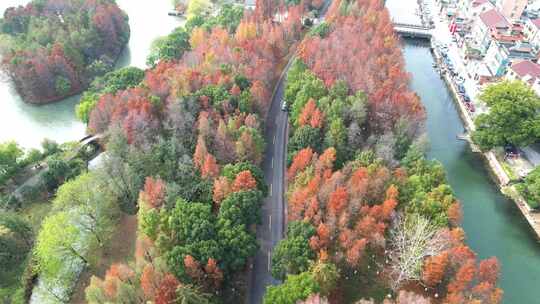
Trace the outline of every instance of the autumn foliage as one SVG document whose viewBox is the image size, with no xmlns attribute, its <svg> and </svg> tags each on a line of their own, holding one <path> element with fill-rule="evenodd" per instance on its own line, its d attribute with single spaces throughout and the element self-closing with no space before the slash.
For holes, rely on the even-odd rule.
<svg viewBox="0 0 540 304">
<path fill-rule="evenodd" d="M 309 240 L 309 245 L 317 254 L 317 260 L 335 263 L 346 273 L 369 272 L 370 267 L 378 269 L 376 279 L 392 286 L 389 266 L 393 240 L 387 238 L 397 219 L 409 213 L 427 217 L 435 232 L 428 242 L 440 242 L 434 251 L 421 256 L 413 273 L 414 279 L 406 279 L 406 288 L 425 290 L 422 294 L 396 289 L 399 294 L 415 303 L 429 303 L 435 294 L 446 303 L 500 303 L 503 293 L 497 286 L 499 267 L 496 257 L 478 262 L 474 253 L 464 242 L 464 231 L 459 227 L 462 217 L 461 206 L 446 183 L 442 166 L 409 157 L 407 150 L 396 153 L 399 148 L 394 142 L 387 145 L 389 153 L 379 149 L 384 140 L 375 145 L 370 143 L 391 134 L 391 141 L 400 136 L 399 129 L 406 124 L 410 143 L 414 141 L 425 120 L 425 111 L 417 95 L 409 89 L 409 75 L 406 73 L 399 43 L 383 1 L 377 0 L 334 0 L 326 17 L 329 29 L 324 35 L 308 35 L 298 49 L 302 63 L 294 65 L 289 75 L 292 83 L 287 89 L 291 98 L 291 141 L 303 148 L 291 152 L 287 175 L 288 187 L 287 198 L 289 222 L 309 223 L 317 232 Z M 329 300 L 338 304 L 342 291 L 339 287 Z M 356 144 L 358 150 L 348 151 L 345 142 Z M 347 109 L 342 109 L 344 102 L 339 98 L 360 101 L 348 103 Z M 365 92 L 366 108 L 362 109 L 362 96 Z M 324 149 L 312 143 L 323 143 Z M 412 261 L 417 257 L 403 257 Z M 315 138 L 323 133 L 322 140 Z"/>
<path fill-rule="evenodd" d="M 165 197 L 166 185 L 164 181 L 160 179 L 156 179 L 151 177 L 147 177 L 145 182 L 144 189 L 139 196 L 141 200 L 145 203 L 151 208 L 159 208 L 163 204 Z"/>
<path fill-rule="evenodd" d="M 331 259 L 338 263 L 345 262 L 352 267 L 358 266 L 366 249 L 370 245 L 377 247 L 384 241 L 385 233 L 390 218 L 397 204 L 396 198 L 397 194 L 392 173 L 389 169 L 381 166 L 369 168 L 356 166 L 352 164 L 338 171 L 333 171 L 333 162 L 335 155 L 332 149 L 326 151 L 320 156 L 311 153 L 308 148 L 297 153 L 305 157 L 296 157 L 289 170 L 291 189 L 288 199 L 290 221 L 301 220 L 308 221 L 317 227 L 317 234 L 310 241 L 311 247 L 321 254 L 325 252 L 333 252 Z"/>
<path fill-rule="evenodd" d="M 145 187 L 139 192 L 138 231 L 141 241 L 136 250 L 137 261 L 131 267 L 135 279 L 127 283 L 138 293 L 136 302 L 173 303 L 174 292 L 185 291 L 188 283 L 216 297 L 231 292 L 236 298 L 237 273 L 245 270 L 247 261 L 257 253 L 258 245 L 253 227 L 260 222 L 261 203 L 267 189 L 263 173 L 259 167 L 263 159 L 266 144 L 263 134 L 272 91 L 291 50 L 302 34 L 301 16 L 304 5 L 292 5 L 288 7 L 273 7 L 270 2 L 266 2 L 269 7 L 246 13 L 235 31 L 215 24 L 200 26 L 195 21 L 184 26 L 190 46 L 177 57 L 157 61 L 156 65 L 145 72 L 145 78 L 139 86 L 100 96 L 90 116 L 88 128 L 93 134 L 115 134 L 122 151 L 138 161 L 120 154 L 125 167 L 131 166 L 135 177 L 141 170 L 146 173 L 137 181 Z M 309 124 L 322 126 L 323 118 L 316 110 L 309 114 Z M 280 9 L 281 23 L 263 17 L 258 13 L 272 14 Z M 95 279 L 90 292 L 102 290 L 99 279 Z M 112 302 L 121 302 L 117 299 L 106 298 Z"/>
<path fill-rule="evenodd" d="M 324 116 L 322 112 L 318 109 L 316 104 L 314 100 L 310 99 L 302 111 L 299 118 L 299 125 L 302 126 L 309 125 L 314 128 L 321 128 L 324 120 Z"/>
<path fill-rule="evenodd" d="M 256 188 L 257 184 L 256 180 L 252 176 L 251 172 L 246 170 L 239 173 L 236 177 L 233 184 L 232 189 L 234 192 L 243 191 L 248 191 Z"/>
<path fill-rule="evenodd" d="M 81 1 L 50 0 L 46 1 L 32 1 L 25 6 L 7 8 L 3 18 L 0 33 L 5 34 L 5 44 L 2 53 L 2 68 L 13 80 L 19 93 L 28 101 L 35 103 L 44 103 L 58 100 L 81 91 L 86 88 L 93 78 L 111 70 L 122 49 L 129 39 L 130 31 L 127 16 L 114 1 L 99 1 L 89 0 Z"/>
<path fill-rule="evenodd" d="M 352 90 L 365 92 L 368 96 L 370 111 L 368 122 L 372 129 L 384 132 L 392 129 L 400 118 L 405 118 L 413 123 L 422 124 L 425 115 L 423 107 L 418 97 L 408 87 L 409 75 L 406 73 L 398 39 L 393 30 L 393 25 L 382 0 L 339 0 L 333 1 L 328 14 L 328 19 L 332 20 L 333 29 L 327 37 L 312 36 L 303 41 L 301 48 L 301 57 L 314 73 L 325 82 L 326 86 L 331 86 L 338 80 L 344 80 Z"/>
</svg>

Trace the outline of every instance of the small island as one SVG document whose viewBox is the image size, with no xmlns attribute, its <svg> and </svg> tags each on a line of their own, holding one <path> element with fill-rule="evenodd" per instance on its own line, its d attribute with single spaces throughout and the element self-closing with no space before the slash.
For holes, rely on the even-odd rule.
<svg viewBox="0 0 540 304">
<path fill-rule="evenodd" d="M 127 14 L 122 11 L 113 0 L 79 0 L 75 1 L 63 0 L 33 0 L 25 6 L 7 8 L 0 22 L 0 53 L 2 57 L 1 68 L 13 81 L 18 92 L 27 103 L 42 104 L 57 101 L 85 90 L 95 77 L 100 76 L 113 69 L 115 62 L 129 40 L 130 30 Z"/>
</svg>

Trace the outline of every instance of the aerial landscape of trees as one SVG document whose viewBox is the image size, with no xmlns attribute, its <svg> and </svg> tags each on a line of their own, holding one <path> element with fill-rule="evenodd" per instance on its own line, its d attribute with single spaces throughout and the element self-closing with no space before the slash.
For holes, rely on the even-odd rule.
<svg viewBox="0 0 540 304">
<path fill-rule="evenodd" d="M 76 297 L 91 303 L 145 302 L 166 303 L 177 300 L 187 303 L 211 303 L 223 298 L 224 302 L 245 296 L 248 261 L 258 250 L 254 227 L 260 223 L 261 204 L 268 191 L 260 168 L 266 143 L 263 134 L 271 93 L 288 55 L 302 36 L 302 6 L 280 7 L 289 16 L 280 23 L 273 23 L 270 18 L 279 7 L 270 7 L 247 13 L 237 6 L 225 4 L 214 15 L 193 14 L 185 25 L 153 44 L 148 60 L 151 68 L 145 71 L 131 67 L 99 75 L 90 85 L 77 108 L 77 114 L 92 134 L 102 134 L 106 153 L 98 167 L 88 171 L 71 171 L 61 163 L 48 162 L 48 168 L 57 168 L 46 174 L 53 190 L 59 187 L 52 199 L 52 207 L 37 225 L 35 246 L 29 254 L 23 247 L 17 247 L 27 260 L 28 275 L 18 275 L 27 282 L 20 287 L 21 299 L 43 302 L 65 302 Z M 110 263 L 103 255 L 118 232 L 120 222 L 135 215 L 138 224 L 124 237 L 136 239 L 135 253 Z M 24 153 L 12 145 L 6 145 L 6 166 L 13 159 L 22 160 Z"/>
<path fill-rule="evenodd" d="M 285 282 L 281 285 L 268 287 L 264 303 L 374 303 L 396 298 L 398 303 L 430 303 L 441 300 L 445 303 L 500 303 L 503 293 L 497 286 L 499 266 L 495 257 L 477 262 L 476 255 L 464 242 L 464 231 L 460 228 L 461 208 L 446 180 L 446 175 L 440 163 L 424 159 L 422 147 L 425 113 L 418 97 L 410 90 L 399 45 L 383 2 L 375 0 L 332 2 L 324 28 L 314 28 L 300 46 L 300 57 L 289 70 L 285 96 L 290 108 L 290 137 L 288 151 L 287 192 L 288 224 L 287 237 L 278 244 L 272 255 L 272 276 Z M 328 265 L 319 269 L 319 277 L 313 274 L 318 265 Z"/>
<path fill-rule="evenodd" d="M 145 74 L 143 70 L 135 67 L 128 67 L 110 72 L 93 80 L 88 89 L 83 94 L 79 103 L 76 108 L 76 113 L 78 118 L 85 123 L 88 123 L 90 114 L 97 103 L 100 96 L 106 94 L 113 94 L 120 90 L 134 87 L 140 84 L 143 79 Z"/>
<path fill-rule="evenodd" d="M 89 134 L 99 134 L 104 151 L 97 166 L 90 169 L 82 156 L 68 154 L 64 147 L 46 143 L 42 152 L 26 152 L 14 143 L 0 144 L 0 177 L 9 180 L 35 159 L 44 160 L 45 211 L 35 226 L 18 214 L 20 206 L 0 215 L 0 265 L 14 264 L 0 275 L 2 285 L 13 272 L 19 282 L 15 294 L 4 297 L 13 303 L 65 303 L 76 300 L 93 304 L 120 303 L 235 303 L 244 300 L 248 292 L 247 275 L 258 248 L 257 233 L 263 201 L 269 192 L 262 167 L 266 142 L 264 135 L 274 87 L 288 61 L 292 59 L 284 93 L 289 112 L 286 181 L 286 237 L 271 251 L 271 273 L 281 284 L 269 286 L 263 301 L 268 304 L 325 303 L 500 303 L 503 291 L 498 288 L 499 265 L 495 257 L 480 261 L 466 243 L 460 221 L 463 214 L 440 162 L 423 158 L 425 111 L 417 95 L 410 90 L 399 45 L 382 0 L 334 0 L 324 22 L 309 28 L 305 15 L 318 15 L 323 1 L 259 1 L 253 12 L 234 5 L 197 0 L 189 3 L 186 23 L 152 44 L 146 70 L 130 67 L 107 73 L 107 65 L 120 44 L 126 18 L 111 0 L 63 1 L 35 0 L 28 7 L 9 10 L 0 23 L 3 31 L 31 33 L 39 22 L 49 22 L 51 30 L 73 21 L 83 33 L 107 29 L 109 50 L 92 60 L 100 64 L 66 64 L 85 75 L 96 67 L 101 71 L 79 82 L 79 87 L 89 86 L 75 112 L 87 126 Z M 28 38 L 11 38 L 8 44 L 31 43 L 37 47 L 10 51 L 14 57 L 48 52 L 69 61 L 76 53 L 71 38 L 42 45 L 33 34 Z M 56 89 L 73 90 L 72 78 L 52 78 Z M 39 81 L 33 89 L 44 90 Z"/>
<path fill-rule="evenodd" d="M 2 61 L 2 69 L 14 82 L 18 92 L 28 102 L 40 104 L 55 101 L 80 92 L 86 88 L 94 77 L 103 75 L 112 69 L 116 60 L 129 40 L 130 32 L 127 15 L 112 0 L 91 1 L 93 0 L 61 1 L 51 1 L 35 0 L 24 6 L 8 8 L 0 22 L 0 29 Z"/>
<path fill-rule="evenodd" d="M 134 204 L 125 211 L 137 210 L 139 222 L 138 242 L 148 253 L 144 262 L 119 266 L 135 277 L 140 276 L 140 284 L 131 296 L 141 300 L 152 300 L 163 304 L 159 298 L 171 292 L 173 298 L 184 293 L 204 299 L 234 299 L 245 295 L 243 281 L 248 259 L 254 256 L 258 247 L 254 228 L 260 221 L 261 202 L 267 191 L 260 165 L 265 144 L 262 133 L 271 90 L 279 72 L 278 67 L 299 35 L 301 21 L 298 7 L 291 7 L 288 19 L 282 24 L 273 24 L 268 20 L 251 14 L 237 19 L 238 9 L 225 4 L 216 17 L 192 17 L 183 29 L 178 29 L 158 43 L 156 53 L 150 54 L 154 69 L 148 70 L 141 86 L 101 96 L 89 117 L 89 127 L 92 132 L 112 132 L 108 147 L 108 161 L 124 163 L 109 175 L 116 192 Z M 103 303 L 108 300 L 118 301 L 127 295 L 108 291 L 109 274 L 103 279 L 93 278 L 86 292 L 87 300 L 92 303 Z M 154 269 L 154 285 L 145 284 L 148 269 Z M 166 51 L 178 43 L 182 51 L 177 53 Z M 133 284 L 120 277 L 116 284 Z M 139 195 L 135 189 L 142 189 Z"/>
</svg>

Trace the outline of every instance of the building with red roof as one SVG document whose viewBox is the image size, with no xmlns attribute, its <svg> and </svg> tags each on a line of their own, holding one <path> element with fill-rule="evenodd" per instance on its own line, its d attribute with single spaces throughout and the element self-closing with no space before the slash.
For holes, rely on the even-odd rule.
<svg viewBox="0 0 540 304">
<path fill-rule="evenodd" d="M 500 13 L 497 9 L 491 9 L 484 12 L 480 13 L 474 24 L 472 34 L 474 47 L 479 50 L 484 55 L 489 46 L 492 39 L 492 35 L 495 35 L 499 33 L 506 33 L 512 31 L 512 24 L 508 21 L 504 15 Z"/>
<path fill-rule="evenodd" d="M 527 60 L 517 61 L 513 63 L 508 70 L 506 77 L 511 80 L 521 80 L 528 83 L 529 85 L 533 85 L 540 77 L 540 65 L 531 61 Z"/>
</svg>

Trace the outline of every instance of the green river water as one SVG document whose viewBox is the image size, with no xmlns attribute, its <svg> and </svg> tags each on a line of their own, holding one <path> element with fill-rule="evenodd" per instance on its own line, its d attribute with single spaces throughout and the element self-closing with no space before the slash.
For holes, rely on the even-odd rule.
<svg viewBox="0 0 540 304">
<path fill-rule="evenodd" d="M 501 194 L 491 178 L 480 156 L 471 152 L 467 143 L 457 140 L 456 136 L 464 131 L 457 109 L 444 82 L 432 66 L 434 61 L 427 43 L 409 40 L 405 41 L 403 49 L 407 70 L 412 74 L 411 85 L 413 90 L 419 94 L 427 110 L 427 131 L 430 142 L 428 157 L 441 161 L 447 170 L 449 182 L 462 203 L 464 215 L 463 226 L 466 232 L 468 245 L 482 258 L 496 256 L 501 263 L 501 276 L 500 285 L 504 290 L 504 303 L 519 304 L 540 303 L 540 246 L 530 228 L 515 205 Z"/>
</svg>

